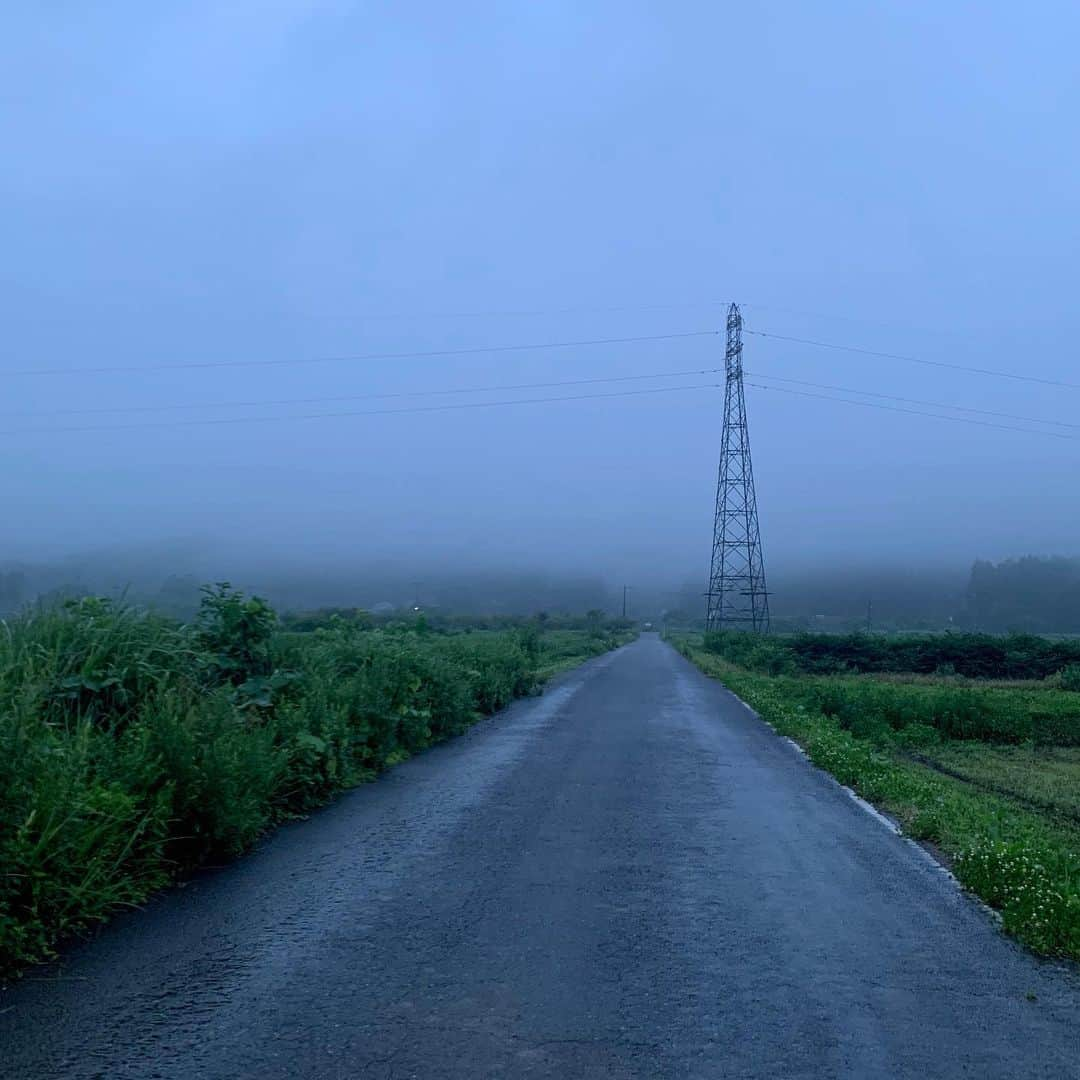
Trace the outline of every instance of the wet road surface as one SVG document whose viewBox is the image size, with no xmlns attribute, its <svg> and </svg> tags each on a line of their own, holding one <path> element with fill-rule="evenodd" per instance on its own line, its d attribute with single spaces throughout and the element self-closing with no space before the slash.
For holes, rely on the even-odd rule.
<svg viewBox="0 0 1080 1080">
<path fill-rule="evenodd" d="M 471 1078 L 489 1077 L 1074 1078 L 1080 1075 L 1080 981 L 1075 967 L 1040 962 L 1000 935 L 991 919 L 915 846 L 894 835 L 726 692 L 651 634 L 562 678 L 540 698 L 525 701 L 273 836 L 249 857 L 165 894 L 0 996 L 0 1076 L 15 1078 Z"/>
</svg>

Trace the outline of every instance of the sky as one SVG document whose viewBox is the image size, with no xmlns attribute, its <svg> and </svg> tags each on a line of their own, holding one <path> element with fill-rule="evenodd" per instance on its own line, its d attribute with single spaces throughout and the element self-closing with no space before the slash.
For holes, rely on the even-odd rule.
<svg viewBox="0 0 1080 1080">
<path fill-rule="evenodd" d="M 0 127 L 7 165 L 0 173 L 0 325 L 0 562 L 189 539 L 240 560 L 281 559 L 316 568 L 390 558 L 419 570 L 433 561 L 575 569 L 621 581 L 706 576 L 721 428 L 724 313 L 737 300 L 746 318 L 745 368 L 749 374 L 748 409 L 766 567 L 783 570 L 857 564 L 954 565 L 1032 553 L 1079 554 L 1080 382 L 1075 274 L 1080 241 L 1078 10 L 1068 3 L 900 3 L 385 2 L 261 0 L 183 4 L 8 4 L 0 33 Z M 851 390 L 1033 418 L 1022 420 L 866 398 L 916 413 L 852 406 Z M 789 342 L 758 331 L 918 358 L 930 364 Z M 457 351 L 615 338 L 643 340 L 481 353 Z M 952 370 L 942 363 L 1020 374 L 1045 383 Z M 473 408 L 474 403 L 540 397 L 579 399 Z M 518 386 L 591 380 L 625 380 L 524 390 Z"/>
</svg>

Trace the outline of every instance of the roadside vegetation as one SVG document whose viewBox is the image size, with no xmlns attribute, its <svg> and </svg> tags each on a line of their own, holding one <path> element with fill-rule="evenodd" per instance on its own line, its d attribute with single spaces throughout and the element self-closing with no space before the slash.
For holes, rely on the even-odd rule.
<svg viewBox="0 0 1080 1080">
<path fill-rule="evenodd" d="M 302 813 L 537 689 L 546 677 L 630 639 L 630 627 L 596 615 L 580 619 L 519 620 L 494 631 L 465 624 L 435 629 L 422 616 L 376 625 L 361 612 L 314 614 L 302 628 L 283 629 L 267 603 L 222 585 L 206 589 L 198 616 L 190 625 L 93 597 L 33 612 L 0 624 L 0 977 L 49 955 L 58 941 L 145 897 L 206 860 L 238 855 L 275 823 Z"/>
<path fill-rule="evenodd" d="M 1000 639 L 977 635 L 900 638 L 816 635 L 766 638 L 736 633 L 676 637 L 675 644 L 705 672 L 720 679 L 778 731 L 800 743 L 813 761 L 864 797 L 890 812 L 912 838 L 929 843 L 964 885 L 1001 913 L 1004 927 L 1037 952 L 1080 959 L 1080 689 L 1075 682 L 1079 644 L 1022 636 Z"/>
</svg>

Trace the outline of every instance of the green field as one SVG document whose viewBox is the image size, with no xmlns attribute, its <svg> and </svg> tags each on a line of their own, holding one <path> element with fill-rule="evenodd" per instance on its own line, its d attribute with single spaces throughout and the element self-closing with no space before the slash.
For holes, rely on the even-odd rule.
<svg viewBox="0 0 1080 1080">
<path fill-rule="evenodd" d="M 999 671 L 986 661 L 986 639 L 962 635 L 911 642 L 867 641 L 865 654 L 889 659 L 871 664 L 871 673 L 852 675 L 852 638 L 838 638 L 832 654 L 825 634 L 788 638 L 725 634 L 680 636 L 673 642 L 708 674 L 719 678 L 780 732 L 800 743 L 814 762 L 895 817 L 910 836 L 929 844 L 964 884 L 1002 914 L 1004 927 L 1038 952 L 1080 959 L 1080 693 L 1068 690 L 1072 645 L 1026 638 Z M 984 680 L 955 674 L 955 664 L 932 655 L 934 639 L 954 658 L 975 655 Z M 901 664 L 906 655 L 912 665 L 939 673 L 887 671 L 883 663 Z M 993 647 L 1008 656 L 1009 639 L 996 639 Z M 1034 680 L 1027 665 L 1042 665 L 1043 677 Z M 1045 670 L 1059 660 L 1062 668 Z"/>
<path fill-rule="evenodd" d="M 1027 745 L 1021 746 L 1000 746 L 969 742 L 963 743 L 949 742 L 925 749 L 912 757 L 917 760 L 983 789 L 1011 797 L 1070 824 L 1080 826 L 1080 748 Z"/>
<path fill-rule="evenodd" d="M 198 619 L 191 626 L 94 598 L 28 614 L 0 627 L 0 976 L 49 955 L 58 941 L 126 906 L 135 905 L 177 876 L 211 858 L 216 860 L 242 852 L 276 822 L 301 814 L 430 745 L 464 730 L 474 721 L 537 689 L 546 677 L 630 639 L 628 626 L 599 619 L 515 621 L 503 629 L 435 630 L 421 618 L 376 627 L 366 618 L 319 617 L 305 631 L 283 630 L 268 605 L 223 586 L 207 591 Z"/>
</svg>

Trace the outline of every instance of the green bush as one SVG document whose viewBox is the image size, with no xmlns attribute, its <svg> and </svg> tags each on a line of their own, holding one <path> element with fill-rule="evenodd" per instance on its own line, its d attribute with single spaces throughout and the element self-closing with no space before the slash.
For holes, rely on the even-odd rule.
<svg viewBox="0 0 1080 1080">
<path fill-rule="evenodd" d="M 113 729 L 124 727 L 148 693 L 163 686 L 193 681 L 197 676 L 194 647 L 189 636 L 171 621 L 152 615 L 139 614 L 102 599 L 92 598 L 69 602 L 56 609 L 39 611 L 6 623 L 0 642 L 0 710 L 7 711 L 15 700 L 30 698 L 43 723 L 66 727 L 84 719 Z"/>
<path fill-rule="evenodd" d="M 981 634 L 908 635 L 903 636 L 804 634 L 781 637 L 766 637 L 730 631 L 705 635 L 704 648 L 750 670 L 769 671 L 768 664 L 787 663 L 790 670 L 811 674 L 906 672 L 925 674 L 957 675 L 968 678 L 1019 679 L 1044 679 L 1070 664 L 1080 667 L 1080 640 L 1053 640 L 1029 634 L 1015 634 L 1003 637 Z"/>
<path fill-rule="evenodd" d="M 1080 663 L 1072 663 L 1060 670 L 1060 688 L 1067 691 L 1074 692 L 1080 692 Z"/>
<path fill-rule="evenodd" d="M 246 597 L 226 582 L 203 588 L 203 599 L 197 616 L 195 641 L 209 657 L 211 669 L 218 677 L 239 686 L 250 679 L 269 675 L 271 670 L 271 641 L 277 622 L 276 614 L 266 602 L 258 597 Z"/>
<path fill-rule="evenodd" d="M 538 674 L 600 652 L 618 640 L 611 625 L 550 631 L 520 619 L 505 630 L 443 633 L 416 623 L 375 630 L 367 618 L 330 619 L 316 632 L 280 632 L 270 606 L 222 584 L 205 590 L 202 606 L 192 626 L 92 598 L 14 619 L 0 634 L 0 976 L 47 954 L 58 939 L 141 899 L 179 873 L 210 857 L 242 852 L 273 822 L 311 808 L 342 789 L 453 733 L 537 687 Z"/>
</svg>

